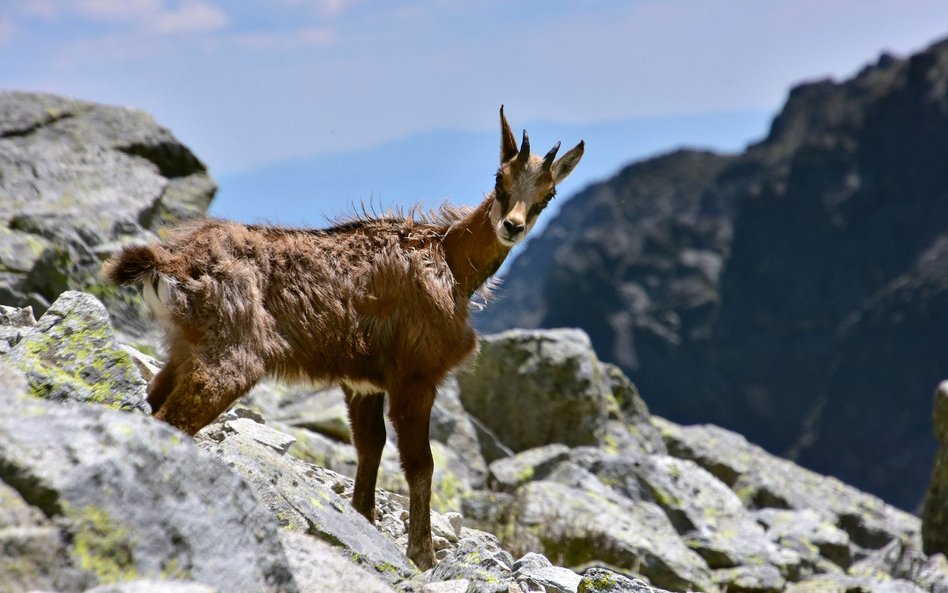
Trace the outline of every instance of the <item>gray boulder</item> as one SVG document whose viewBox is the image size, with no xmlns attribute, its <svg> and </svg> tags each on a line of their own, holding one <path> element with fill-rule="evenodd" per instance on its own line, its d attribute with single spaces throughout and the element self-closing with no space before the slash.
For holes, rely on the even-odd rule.
<svg viewBox="0 0 948 593">
<path fill-rule="evenodd" d="M 607 497 L 601 492 L 548 480 L 529 482 L 517 490 L 508 512 L 508 523 L 504 528 L 518 548 L 540 551 L 559 564 L 576 567 L 589 563 L 603 563 L 625 569 L 635 569 L 657 586 L 675 590 L 690 590 L 717 591 L 707 565 L 703 559 L 685 546 L 661 509 L 652 503 L 624 500 L 620 497 Z"/>
<path fill-rule="evenodd" d="M 14 512 L 4 512 L 6 523 L 14 523 L 14 533 L 3 530 L 4 561 L 0 562 L 0 592 L 44 587 L 70 593 L 103 584 L 137 579 L 188 580 L 231 592 L 295 593 L 297 589 L 273 522 L 256 500 L 245 482 L 221 463 L 198 450 L 177 431 L 146 416 L 113 411 L 101 406 L 67 406 L 28 396 L 24 375 L 0 362 L 0 403 L 6 411 L 0 418 L 0 477 L 7 500 L 14 500 Z"/>
<path fill-rule="evenodd" d="M 930 554 L 939 553 L 948 554 L 948 381 L 940 384 L 934 395 L 933 418 L 935 431 L 940 447 L 935 459 L 931 479 L 922 514 L 922 537 L 925 551 Z"/>
<path fill-rule="evenodd" d="M 793 510 L 773 509 L 762 509 L 754 512 L 750 514 L 758 522 L 766 527 L 768 539 L 781 547 L 792 550 L 805 557 L 812 564 L 816 564 L 818 557 L 826 558 L 844 569 L 850 566 L 852 560 L 849 535 L 812 509 Z"/>
<path fill-rule="evenodd" d="M 36 323 L 31 307 L 18 308 L 0 305 L 0 355 L 6 355 L 23 337 Z"/>
<path fill-rule="evenodd" d="M 66 289 L 87 290 L 106 301 L 122 332 L 139 337 L 148 331 L 147 313 L 133 289 L 119 289 L 103 284 L 99 277 L 100 262 L 124 242 L 149 240 L 159 227 L 204 215 L 216 188 L 204 165 L 168 131 L 143 112 L 43 94 L 0 91 L 0 270 L 0 302 L 9 305 L 31 305 L 40 313 Z"/>
<path fill-rule="evenodd" d="M 714 580 L 722 590 L 731 593 L 779 593 L 783 591 L 787 583 L 777 568 L 771 565 L 763 565 L 759 564 L 733 567 L 715 570 L 712 574 Z"/>
<path fill-rule="evenodd" d="M 607 569 L 595 567 L 585 571 L 578 587 L 578 593 L 652 593 L 661 591 L 650 586 L 642 580 L 630 578 L 622 574 Z"/>
<path fill-rule="evenodd" d="M 15 345 L 7 354 L 7 360 L 26 374 L 32 395 L 55 401 L 90 402 L 114 408 L 150 413 L 146 398 L 146 384 L 134 359 L 115 337 L 109 315 L 103 305 L 92 295 L 68 290 L 60 296 L 35 325 L 24 328 Z"/>
<path fill-rule="evenodd" d="M 482 338 L 480 351 L 470 371 L 459 373 L 460 395 L 464 408 L 481 422 L 508 447 L 516 452 L 553 443 L 562 443 L 569 446 L 601 444 L 605 435 L 610 406 L 616 406 L 608 378 L 603 367 L 592 350 L 588 336 L 582 331 L 569 329 L 542 331 L 528 331 L 514 330 Z"/>
<path fill-rule="evenodd" d="M 530 481 L 542 479 L 560 462 L 566 460 L 569 454 L 569 448 L 561 444 L 552 444 L 527 450 L 510 457 L 506 457 L 493 462 L 489 465 L 488 485 L 492 490 L 499 491 L 513 492 L 520 486 Z"/>
</svg>

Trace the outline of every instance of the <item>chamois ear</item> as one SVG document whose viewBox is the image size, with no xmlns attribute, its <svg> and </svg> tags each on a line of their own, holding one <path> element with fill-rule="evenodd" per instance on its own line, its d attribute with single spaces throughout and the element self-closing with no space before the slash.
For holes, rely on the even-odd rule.
<svg viewBox="0 0 948 593">
<path fill-rule="evenodd" d="M 579 162 L 584 153 L 584 141 L 580 141 L 578 145 L 571 149 L 552 165 L 552 174 L 554 183 L 559 183 L 568 176 Z"/>
<path fill-rule="evenodd" d="M 500 109 L 501 135 L 501 143 L 500 162 L 502 164 L 517 156 L 519 151 L 517 145 L 516 139 L 505 117 L 503 105 Z"/>
</svg>

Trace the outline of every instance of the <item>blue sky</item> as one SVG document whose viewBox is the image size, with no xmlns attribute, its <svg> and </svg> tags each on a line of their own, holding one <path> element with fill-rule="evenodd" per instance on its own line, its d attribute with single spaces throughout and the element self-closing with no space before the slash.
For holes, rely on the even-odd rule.
<svg viewBox="0 0 948 593">
<path fill-rule="evenodd" d="M 496 134 L 497 107 L 504 102 L 515 127 L 545 124 L 577 135 L 560 139 L 572 146 L 588 128 L 709 115 L 745 114 L 764 134 L 766 115 L 776 112 L 792 82 L 828 76 L 846 78 L 886 49 L 902 56 L 948 34 L 948 2 L 941 0 L 563 0 L 478 1 L 260 0 L 4 0 L 0 6 L 0 88 L 46 91 L 147 110 L 188 144 L 208 165 L 227 191 L 227 181 L 288 162 L 370 151 L 441 130 Z M 616 166 L 635 157 L 617 148 L 607 162 Z M 701 140 L 710 146 L 732 147 L 735 139 L 722 137 L 721 142 Z M 450 153 L 454 146 L 434 149 Z"/>
</svg>

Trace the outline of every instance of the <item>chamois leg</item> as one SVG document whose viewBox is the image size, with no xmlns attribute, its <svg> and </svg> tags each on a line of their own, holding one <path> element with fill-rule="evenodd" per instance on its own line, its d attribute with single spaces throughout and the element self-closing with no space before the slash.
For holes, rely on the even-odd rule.
<svg viewBox="0 0 948 593">
<path fill-rule="evenodd" d="M 430 515 L 430 504 L 433 464 L 429 440 L 429 425 L 431 410 L 436 393 L 435 386 L 415 385 L 405 389 L 391 392 L 389 414 L 397 433 L 401 462 L 409 487 L 410 500 L 408 546 L 407 555 L 420 569 L 426 570 L 436 564 L 431 536 Z"/>
<path fill-rule="evenodd" d="M 192 435 L 213 421 L 236 400 L 254 386 L 264 376 L 265 368 L 262 361 L 241 351 L 232 351 L 216 360 L 196 360 L 186 369 L 181 367 L 175 374 L 174 388 L 154 416 Z"/>
<path fill-rule="evenodd" d="M 148 387 L 148 391 L 147 400 L 152 410 L 152 414 L 156 414 L 163 405 L 168 397 L 174 389 L 176 376 L 186 356 L 173 351 L 169 355 L 168 360 L 163 367 L 153 378 Z"/>
<path fill-rule="evenodd" d="M 386 438 L 386 432 L 383 415 L 384 405 L 384 393 L 354 394 L 348 387 L 343 387 L 352 432 L 353 442 L 356 449 L 358 462 L 352 504 L 354 508 L 371 522 L 375 522 L 376 509 L 375 504 L 375 491 L 379 466 Z"/>
</svg>

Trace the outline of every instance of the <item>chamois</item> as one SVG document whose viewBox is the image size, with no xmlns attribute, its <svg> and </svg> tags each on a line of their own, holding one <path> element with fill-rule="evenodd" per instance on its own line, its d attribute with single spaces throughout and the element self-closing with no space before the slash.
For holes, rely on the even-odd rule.
<svg viewBox="0 0 948 593">
<path fill-rule="evenodd" d="M 555 193 L 555 186 L 574 170 L 584 151 L 583 141 L 556 161 L 559 142 L 542 158 L 531 154 L 526 130 L 519 148 L 501 107 L 501 156 L 493 191 L 475 208 L 442 207 L 440 213 L 419 220 L 409 216 L 361 217 L 327 229 L 294 229 L 206 219 L 174 230 L 164 242 L 124 248 L 104 265 L 103 275 L 115 284 L 143 283 L 143 295 L 165 330 L 167 362 L 149 385 L 148 400 L 155 416 L 192 435 L 212 421 L 265 376 L 340 384 L 344 392 L 358 461 L 352 505 L 373 523 L 375 519 L 375 488 L 381 453 L 386 439 L 383 415 L 384 394 L 389 395 L 389 416 L 397 432 L 398 449 L 410 492 L 408 555 L 422 570 L 435 565 L 429 511 L 433 465 L 429 441 L 429 418 L 439 383 L 477 350 L 477 337 L 469 322 L 470 298 L 497 270 L 513 246 L 523 240 Z"/>
</svg>

